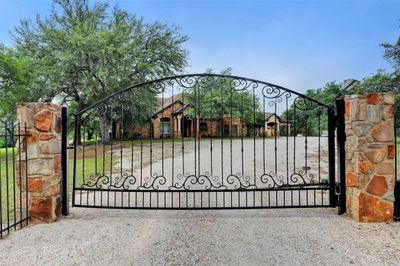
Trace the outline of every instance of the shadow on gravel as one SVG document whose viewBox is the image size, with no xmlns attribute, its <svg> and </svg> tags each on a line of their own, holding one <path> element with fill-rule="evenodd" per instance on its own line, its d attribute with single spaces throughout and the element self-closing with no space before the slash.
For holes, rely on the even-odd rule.
<svg viewBox="0 0 400 266">
<path fill-rule="evenodd" d="M 75 219 L 86 220 L 116 218 L 149 219 L 169 219 L 173 220 L 186 218 L 191 219 L 195 218 L 204 219 L 211 218 L 216 219 L 256 218 L 268 219 L 291 218 L 331 219 L 339 217 L 335 208 L 296 209 L 263 209 L 229 210 L 129 210 L 107 209 L 95 209 L 75 208 L 71 208 L 71 215 L 66 219 Z"/>
</svg>

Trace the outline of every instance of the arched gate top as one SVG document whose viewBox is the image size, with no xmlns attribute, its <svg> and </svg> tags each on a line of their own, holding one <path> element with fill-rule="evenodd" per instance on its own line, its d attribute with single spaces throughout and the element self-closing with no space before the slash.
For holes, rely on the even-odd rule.
<svg viewBox="0 0 400 266">
<path fill-rule="evenodd" d="M 239 76 L 207 73 L 202 74 L 187 74 L 171 76 L 144 82 L 124 88 L 109 95 L 76 113 L 75 116 L 79 116 L 101 104 L 117 96 L 134 89 L 155 84 L 170 83 L 176 82 L 184 87 L 183 83 L 189 84 L 192 88 L 198 81 L 207 81 L 207 78 L 220 78 L 224 80 L 229 80 L 232 86 L 240 88 L 236 90 L 255 89 L 261 89 L 265 98 L 274 98 L 282 96 L 289 97 L 293 94 L 299 97 L 300 101 L 308 101 L 320 107 L 323 107 L 329 110 L 334 110 L 334 108 L 293 90 L 271 83 L 249 78 Z M 265 93 L 274 96 L 267 96 Z M 162 85 L 157 88 L 162 89 Z"/>
</svg>

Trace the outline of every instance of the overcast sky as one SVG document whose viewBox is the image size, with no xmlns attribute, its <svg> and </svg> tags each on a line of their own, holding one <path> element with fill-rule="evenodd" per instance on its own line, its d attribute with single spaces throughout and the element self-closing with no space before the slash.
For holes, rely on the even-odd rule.
<svg viewBox="0 0 400 266">
<path fill-rule="evenodd" d="M 117 1 L 108 1 L 111 5 L 118 4 L 122 8 L 143 17 L 150 22 L 157 20 L 179 26 L 182 33 L 188 35 L 190 39 L 185 46 L 190 51 L 188 73 L 202 72 L 209 67 L 218 72 L 227 67 L 233 67 L 233 74 L 275 83 L 301 92 L 310 88 L 318 88 L 330 81 L 341 81 L 348 78 L 361 79 L 381 68 L 390 70 L 390 65 L 382 58 L 383 50 L 379 45 L 384 42 L 394 43 L 400 35 L 400 1 L 243 1 L 158 1 L 121 0 Z M 37 14 L 47 16 L 51 7 L 51 0 L 0 0 L 0 42 L 12 45 L 8 32 L 23 18 L 34 18 Z"/>
</svg>

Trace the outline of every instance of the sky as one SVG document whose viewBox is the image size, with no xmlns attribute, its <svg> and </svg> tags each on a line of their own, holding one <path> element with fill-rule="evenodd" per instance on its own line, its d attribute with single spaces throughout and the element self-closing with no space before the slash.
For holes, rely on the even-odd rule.
<svg viewBox="0 0 400 266">
<path fill-rule="evenodd" d="M 186 73 L 200 73 L 209 68 L 219 72 L 228 67 L 233 68 L 233 74 L 269 82 L 302 92 L 308 89 L 321 87 L 328 82 L 335 81 L 340 82 L 348 78 L 361 79 L 381 69 L 391 70 L 391 66 L 383 57 L 383 48 L 379 45 L 385 42 L 394 43 L 400 35 L 400 1 L 335 1 L 315 0 L 305 1 L 217 0 L 213 1 L 199 0 L 153 0 L 113 0 L 108 2 L 143 17 L 148 22 L 158 21 L 179 26 L 181 33 L 187 35 L 190 39 L 184 46 L 189 52 L 189 64 Z M 34 19 L 37 14 L 44 16 L 48 15 L 52 4 L 52 0 L 0 0 L 0 42 L 12 46 L 9 32 L 22 18 Z"/>
</svg>

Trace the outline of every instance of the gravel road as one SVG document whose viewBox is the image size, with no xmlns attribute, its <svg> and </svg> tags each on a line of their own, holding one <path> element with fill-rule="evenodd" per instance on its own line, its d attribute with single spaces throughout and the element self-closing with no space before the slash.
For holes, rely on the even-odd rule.
<svg viewBox="0 0 400 266">
<path fill-rule="evenodd" d="M 346 217 L 338 217 L 336 209 L 327 208 L 319 209 L 275 209 L 241 210 L 122 210 L 72 208 L 70 216 L 51 224 L 37 225 L 14 232 L 4 239 L 0 240 L 0 265 L 306 265 L 400 265 L 400 224 L 393 223 L 367 224 L 359 224 Z M 315 140 L 309 140 L 310 154 L 315 154 Z M 206 156 L 208 148 L 204 142 L 204 163 L 211 160 Z M 308 158 L 312 166 L 316 166 L 315 159 Z M 286 158 L 286 152 L 280 152 L 279 157 Z M 216 168 L 220 163 L 216 158 L 213 162 Z M 326 161 L 323 161 L 322 169 L 326 169 Z M 278 142 L 279 147 L 284 147 L 285 143 Z M 305 158 L 299 152 L 299 161 Z M 251 157 L 245 155 L 245 164 Z M 125 168 L 131 164 L 123 162 Z M 169 172 L 168 163 L 164 170 Z M 159 160 L 154 167 L 160 166 Z M 272 162 L 274 160 L 268 160 L 267 165 Z M 185 157 L 190 159 L 190 153 Z"/>
<path fill-rule="evenodd" d="M 251 210 L 185 211 L 146 211 L 124 210 L 84 209 L 72 208 L 71 216 L 52 224 L 38 225 L 15 232 L 0 241 L 0 265 L 278 265 L 400 265 L 400 224 L 358 224 L 347 218 L 337 216 L 334 209 Z"/>
</svg>

